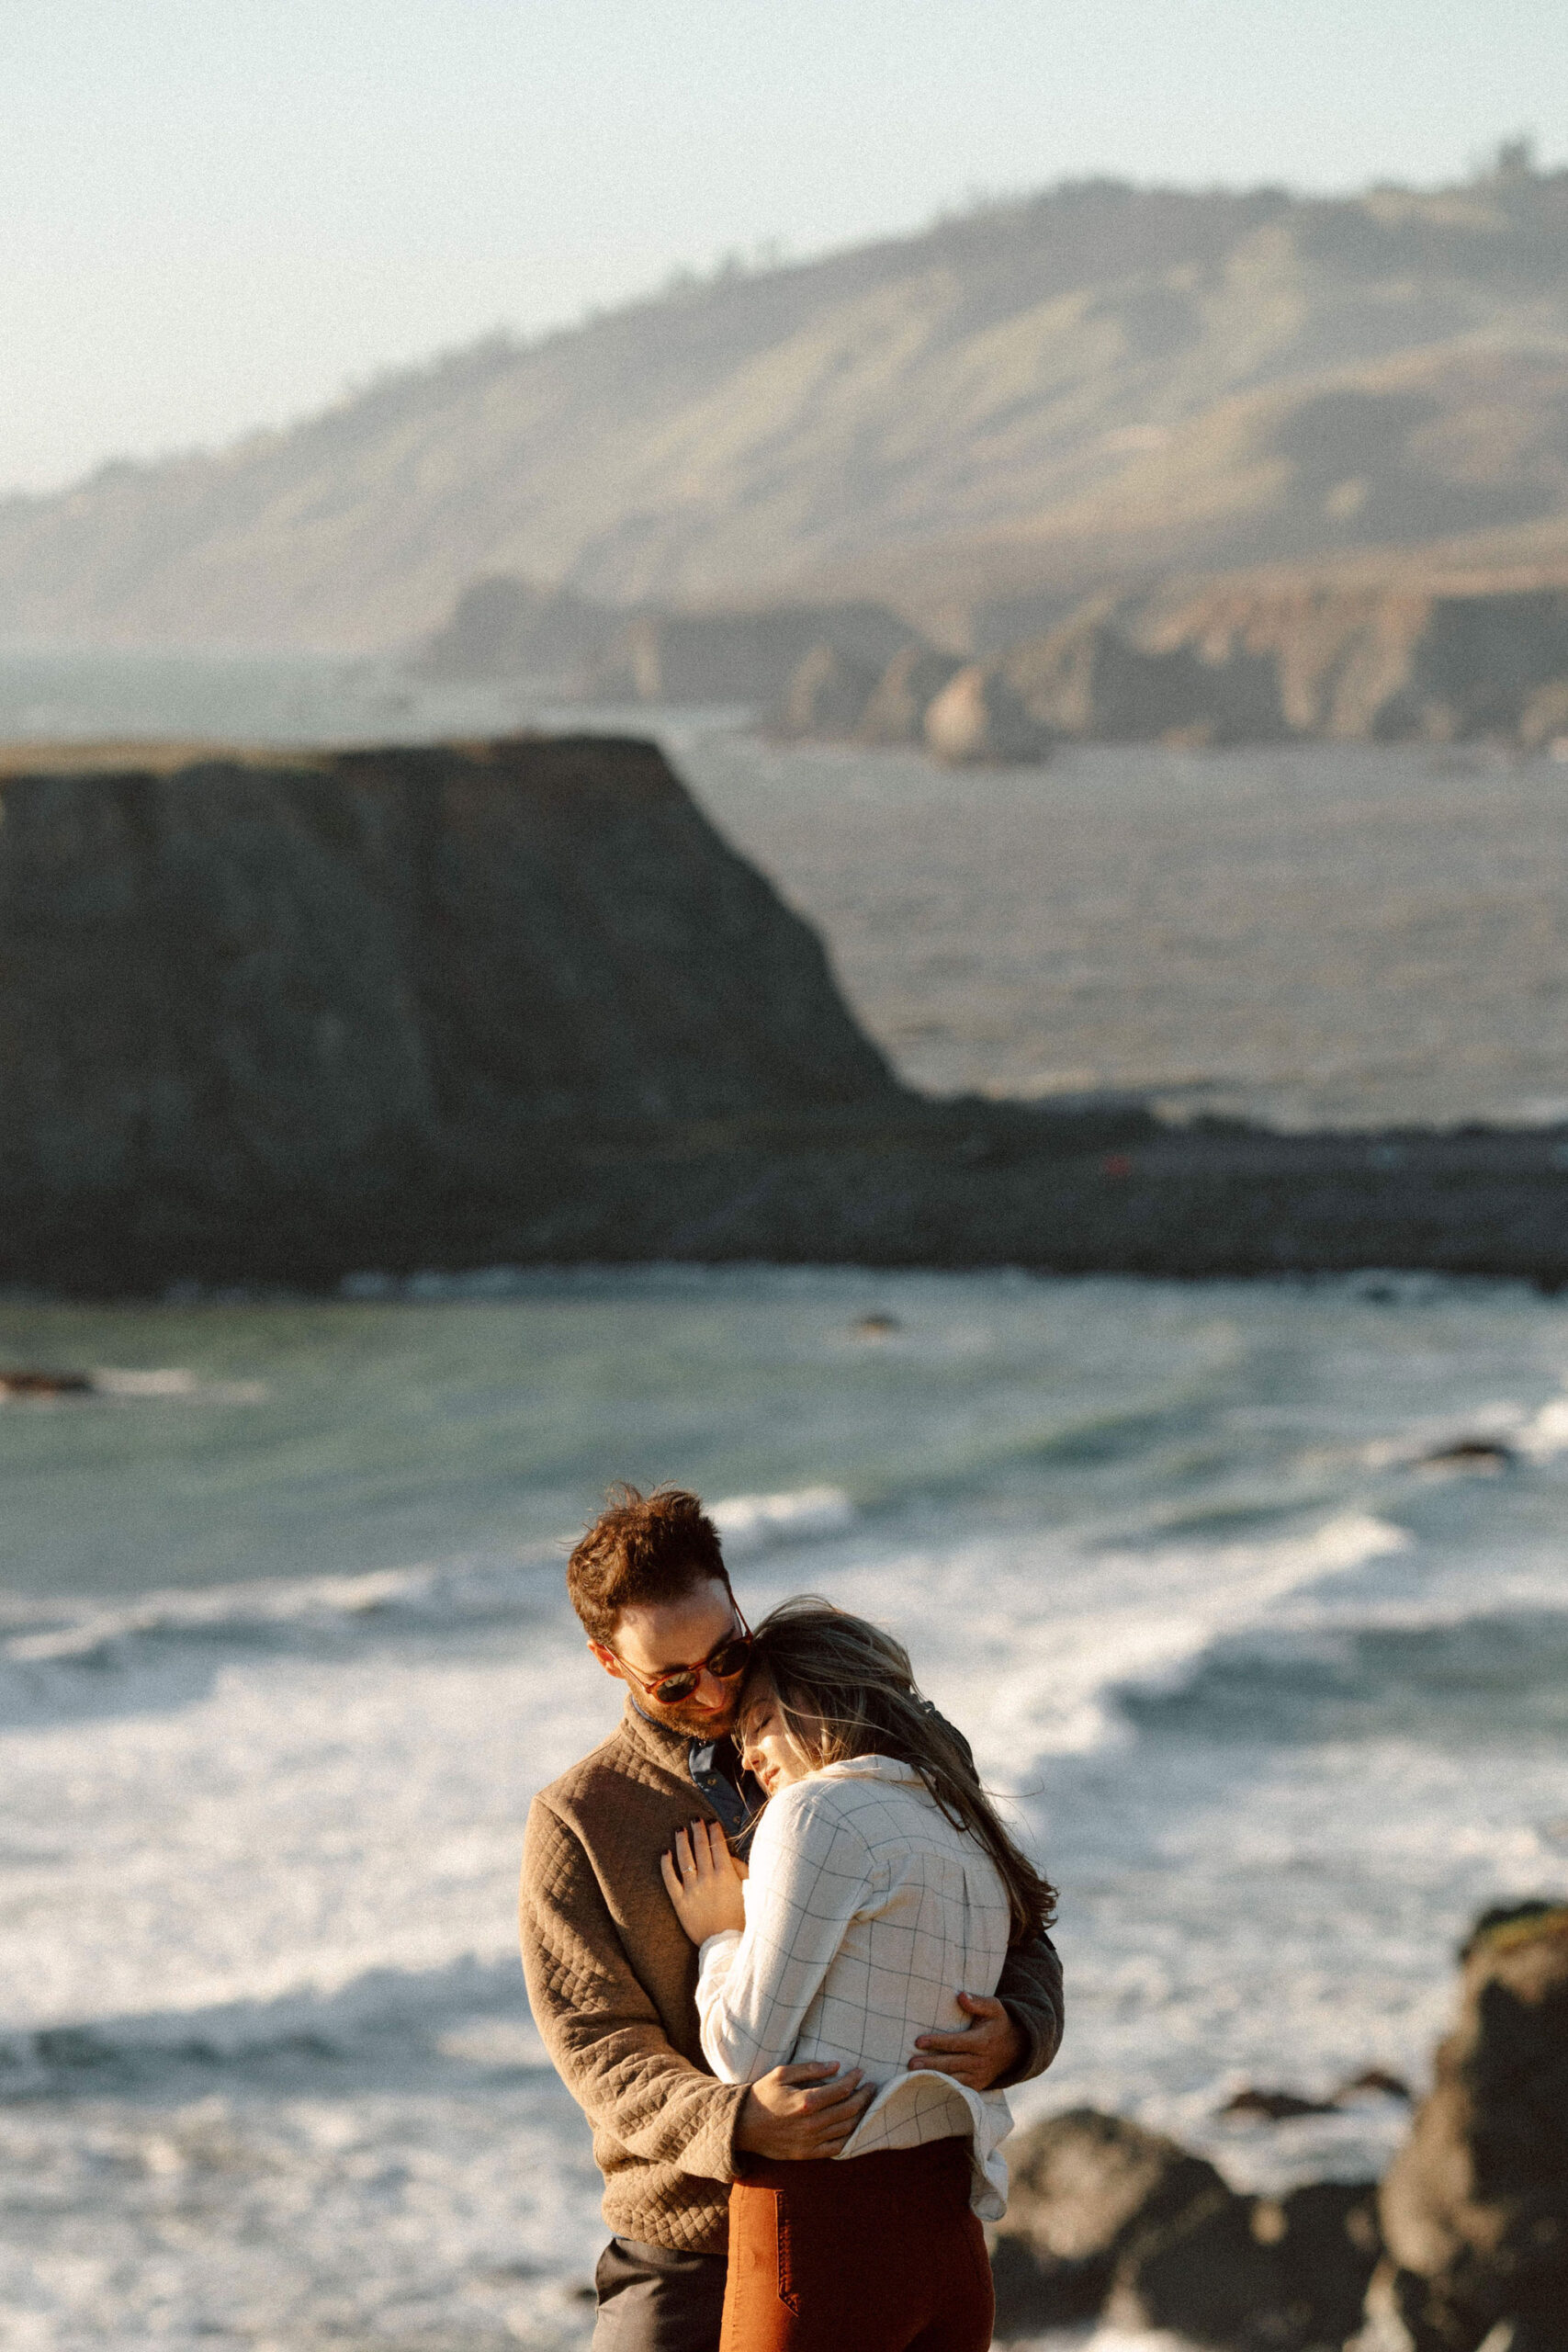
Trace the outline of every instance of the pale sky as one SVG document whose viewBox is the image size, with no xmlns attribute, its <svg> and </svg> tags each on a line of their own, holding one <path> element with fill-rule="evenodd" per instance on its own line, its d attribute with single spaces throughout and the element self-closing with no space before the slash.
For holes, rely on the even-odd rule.
<svg viewBox="0 0 1568 2352">
<path fill-rule="evenodd" d="M 0 0 L 0 208 L 9 249 L 0 284 L 0 487 L 52 487 L 113 457 L 213 445 L 324 405 L 355 381 L 505 326 L 528 334 L 654 288 L 672 272 L 775 243 L 795 256 L 918 225 L 976 190 L 1022 190 L 1099 171 L 1145 181 L 1354 189 L 1382 177 L 1425 185 L 1458 178 L 1504 136 L 1533 132 L 1543 164 L 1568 162 L 1568 8 L 1562 0 Z"/>
</svg>

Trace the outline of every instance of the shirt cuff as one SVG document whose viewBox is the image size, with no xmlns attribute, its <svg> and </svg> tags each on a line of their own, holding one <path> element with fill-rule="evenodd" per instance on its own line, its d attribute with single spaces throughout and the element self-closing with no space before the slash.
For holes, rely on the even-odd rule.
<svg viewBox="0 0 1568 2352">
<path fill-rule="evenodd" d="M 715 1959 L 721 1955 L 728 1957 L 739 1944 L 741 1939 L 740 1930 L 730 1929 L 721 1931 L 705 1939 L 698 1949 L 699 1975 L 707 1968 L 711 1959 Z"/>
</svg>

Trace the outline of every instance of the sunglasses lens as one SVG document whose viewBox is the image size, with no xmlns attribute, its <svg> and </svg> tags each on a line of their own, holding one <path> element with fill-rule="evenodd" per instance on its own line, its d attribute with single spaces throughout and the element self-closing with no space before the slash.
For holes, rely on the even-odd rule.
<svg viewBox="0 0 1568 2352">
<path fill-rule="evenodd" d="M 691 1695 L 697 1686 L 698 1675 L 689 1670 L 683 1670 L 669 1677 L 657 1679 L 649 1687 L 649 1695 L 662 1703 L 677 1703 Z"/>
<path fill-rule="evenodd" d="M 745 1666 L 750 1646 L 750 1638 L 738 1637 L 713 1653 L 707 1663 L 710 1671 L 717 1679 L 728 1679 L 739 1673 Z"/>
</svg>

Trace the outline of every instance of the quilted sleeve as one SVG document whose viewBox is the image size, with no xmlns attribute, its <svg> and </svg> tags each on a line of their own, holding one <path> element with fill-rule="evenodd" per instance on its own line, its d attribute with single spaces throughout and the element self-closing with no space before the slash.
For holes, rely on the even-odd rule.
<svg viewBox="0 0 1568 2352">
<path fill-rule="evenodd" d="M 1010 1946 L 995 1992 L 1023 2037 L 1027 2047 L 1018 2064 L 993 2086 L 1001 2089 L 1041 2075 L 1055 2057 L 1063 2036 L 1065 2014 L 1062 1963 L 1050 1936 L 1042 1931 L 1035 1939 Z"/>
<path fill-rule="evenodd" d="M 595 2132 L 643 2160 L 722 2182 L 735 2177 L 734 2136 L 745 2088 L 718 2082 L 685 2060 L 669 2042 L 649 1997 L 637 1978 L 603 1899 L 595 1874 L 576 1836 L 543 1801 L 535 1800 L 526 1827 L 520 1906 L 522 1956 L 532 2012 L 552 2062 Z"/>
</svg>

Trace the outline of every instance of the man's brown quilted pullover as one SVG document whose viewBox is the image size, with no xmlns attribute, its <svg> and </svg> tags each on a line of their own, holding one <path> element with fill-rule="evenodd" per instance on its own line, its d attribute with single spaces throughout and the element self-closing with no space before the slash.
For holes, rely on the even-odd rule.
<svg viewBox="0 0 1568 2352">
<path fill-rule="evenodd" d="M 726 2250 L 728 2188 L 735 2172 L 734 2135 L 746 2088 L 715 2080 L 702 2057 L 694 1997 L 697 1956 L 664 1892 L 658 1863 L 679 1828 L 694 1818 L 716 1816 L 688 1774 L 686 1738 L 643 1717 L 629 1702 L 614 1735 L 536 1798 L 527 1823 L 520 1901 L 522 1956 L 532 2009 L 549 2056 L 592 2124 L 595 2159 L 604 2177 L 604 2217 L 612 2233 L 680 2250 L 720 2254 Z M 1054 2057 L 1061 2031 L 1061 1971 L 1048 1939 L 1010 1952 L 998 1990 L 1031 2047 L 1013 2081 L 1038 2074 Z"/>
</svg>

